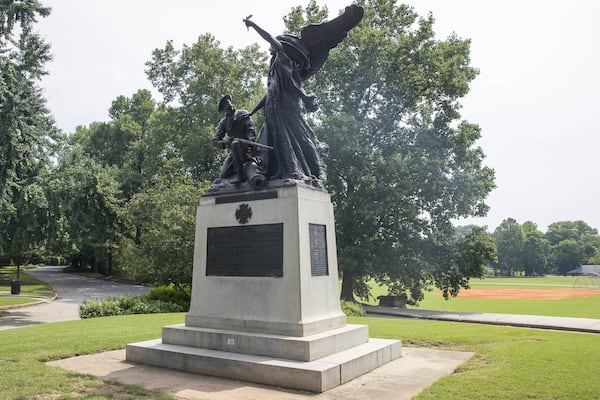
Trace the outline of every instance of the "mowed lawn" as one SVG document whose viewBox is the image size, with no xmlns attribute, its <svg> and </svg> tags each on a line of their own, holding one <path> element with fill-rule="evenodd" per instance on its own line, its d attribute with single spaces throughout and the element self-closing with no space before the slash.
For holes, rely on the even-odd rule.
<svg viewBox="0 0 600 400">
<path fill-rule="evenodd" d="M 571 298 L 555 300 L 486 299 L 461 297 L 460 292 L 458 297 L 445 300 L 436 289 L 426 293 L 425 298 L 417 307 L 408 306 L 414 308 L 428 310 L 487 313 L 498 313 L 536 315 L 589 318 L 600 319 L 600 289 L 596 289 L 597 295 L 584 298 Z M 519 289 L 534 289 L 550 290 L 554 288 L 560 290 L 577 291 L 582 289 L 576 288 L 582 283 L 600 284 L 600 280 L 596 282 L 572 277 L 551 276 L 538 278 L 492 278 L 471 280 L 472 289 L 485 289 L 489 290 L 510 288 Z M 368 304 L 377 305 L 377 296 L 387 293 L 386 289 L 373 285 L 373 292 L 374 298 L 370 300 Z"/>
<path fill-rule="evenodd" d="M 475 352 L 474 357 L 450 375 L 440 380 L 419 395 L 418 399 L 600 399 L 600 381 L 598 377 L 600 361 L 600 339 L 599 335 L 432 321 L 407 320 L 387 318 L 363 318 L 353 317 L 348 322 L 369 325 L 371 337 L 402 339 L 404 346 L 422 346 L 432 348 Z M 60 368 L 47 366 L 45 361 L 115 349 L 123 348 L 127 343 L 160 337 L 161 326 L 184 322 L 184 313 L 109 317 L 48 324 L 9 330 L 0 332 L 0 399 L 86 399 L 161 399 L 170 398 L 155 392 L 149 392 L 137 387 L 124 386 L 114 381 L 104 381 L 85 375 L 73 373 Z"/>
<path fill-rule="evenodd" d="M 54 296 L 53 289 L 47 284 L 31 276 L 26 273 L 26 268 L 21 268 L 20 274 L 21 286 L 21 297 L 9 296 L 11 292 L 11 284 L 12 280 L 16 279 L 16 267 L 12 266 L 0 266 L 0 307 L 7 306 L 30 303 L 36 301 L 35 298 L 50 298 Z M 32 296 L 30 298 L 26 296 Z"/>
</svg>

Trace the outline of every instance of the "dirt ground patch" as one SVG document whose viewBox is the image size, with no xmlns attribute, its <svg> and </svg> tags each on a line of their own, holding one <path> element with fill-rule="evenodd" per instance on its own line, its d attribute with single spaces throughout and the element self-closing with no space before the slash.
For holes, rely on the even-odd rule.
<svg viewBox="0 0 600 400">
<path fill-rule="evenodd" d="M 458 297 L 463 298 L 499 299 L 526 300 L 558 300 L 562 299 L 600 296 L 600 290 L 586 289 L 558 288 L 548 289 L 502 288 L 476 288 L 478 289 L 461 290 Z M 442 296 L 440 291 L 439 295 Z"/>
</svg>

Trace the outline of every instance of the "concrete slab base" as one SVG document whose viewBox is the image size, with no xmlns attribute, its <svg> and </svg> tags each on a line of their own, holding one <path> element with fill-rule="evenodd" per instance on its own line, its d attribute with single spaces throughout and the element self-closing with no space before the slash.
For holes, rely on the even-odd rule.
<svg viewBox="0 0 600 400">
<path fill-rule="evenodd" d="M 401 342 L 396 340 L 378 339 L 369 339 L 368 342 L 313 361 L 302 361 L 221 351 L 195 347 L 167 344 L 159 339 L 126 345 L 126 360 L 135 362 L 172 369 L 257 383 L 316 392 L 322 392 L 347 382 L 367 372 L 386 364 L 402 355 Z"/>
<path fill-rule="evenodd" d="M 118 350 L 48 362 L 48 365 L 62 368 L 79 373 L 92 375 L 100 379 L 117 381 L 127 385 L 134 385 L 172 395 L 178 398 L 192 400 L 259 400 L 385 400 L 408 400 L 439 379 L 450 374 L 459 366 L 471 358 L 474 353 L 404 347 L 402 357 L 344 384 L 319 394 L 256 384 L 221 378 L 183 372 L 129 362 L 125 360 L 125 350 Z"/>
</svg>

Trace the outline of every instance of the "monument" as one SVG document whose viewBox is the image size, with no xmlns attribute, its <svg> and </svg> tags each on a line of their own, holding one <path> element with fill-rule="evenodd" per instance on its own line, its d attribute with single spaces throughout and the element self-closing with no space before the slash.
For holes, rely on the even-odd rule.
<svg viewBox="0 0 600 400">
<path fill-rule="evenodd" d="M 318 140 L 302 114 L 316 110 L 315 97 L 304 92 L 300 83 L 319 71 L 330 52 L 363 17 L 363 8 L 352 4 L 338 17 L 322 24 L 304 26 L 300 37 L 285 35 L 273 37 L 248 18 L 243 21 L 270 44 L 272 54 L 266 95 L 252 111 L 235 110 L 230 96 L 224 95 L 218 102 L 218 109 L 227 113 L 217 128 L 213 142 L 218 148 L 231 148 L 219 177 L 201 199 L 197 211 L 192 298 L 191 305 L 184 324 L 163 327 L 162 339 L 127 345 L 127 360 L 185 371 L 283 387 L 320 392 L 333 388 L 401 356 L 400 341 L 369 338 L 368 326 L 347 324 L 339 303 L 338 274 L 333 207 L 324 185 L 326 180 L 323 159 L 327 146 Z M 264 109 L 264 124 L 256 140 L 251 115 Z"/>
</svg>

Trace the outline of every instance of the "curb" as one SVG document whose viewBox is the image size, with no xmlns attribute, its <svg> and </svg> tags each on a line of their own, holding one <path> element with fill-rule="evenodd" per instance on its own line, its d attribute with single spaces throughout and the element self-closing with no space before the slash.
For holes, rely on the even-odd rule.
<svg viewBox="0 0 600 400">
<path fill-rule="evenodd" d="M 0 311 L 9 311 L 24 308 L 36 306 L 42 304 L 46 304 L 54 301 L 57 297 L 56 293 L 52 298 L 45 298 L 25 296 L 16 296 L 12 295 L 8 296 L 0 296 L 1 297 L 18 297 L 36 300 L 30 303 L 0 306 Z"/>
<path fill-rule="evenodd" d="M 386 307 L 363 306 L 368 314 L 375 315 L 383 315 L 395 317 L 450 322 L 493 325 L 500 326 L 508 326 L 526 328 L 552 330 L 583 333 L 600 334 L 600 328 L 590 328 L 583 326 L 572 326 L 561 324 L 555 324 L 540 322 L 541 323 L 519 321 L 510 319 L 510 314 L 488 314 L 490 318 L 478 318 L 473 314 L 469 314 L 470 318 L 463 318 L 459 312 L 448 315 L 442 312 L 427 310 L 419 310 L 417 311 Z M 529 316 L 532 318 L 540 318 L 540 316 Z M 489 319 L 493 316 L 497 319 Z"/>
</svg>

